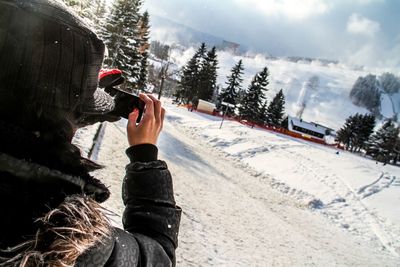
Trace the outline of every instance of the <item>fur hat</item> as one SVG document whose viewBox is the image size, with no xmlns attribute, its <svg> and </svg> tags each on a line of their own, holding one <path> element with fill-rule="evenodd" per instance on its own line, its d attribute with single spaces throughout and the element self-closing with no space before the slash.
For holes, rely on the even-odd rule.
<svg viewBox="0 0 400 267">
<path fill-rule="evenodd" d="M 91 116 L 100 121 L 102 116 L 113 110 L 114 106 L 114 101 L 112 97 L 98 87 L 98 76 L 103 60 L 105 47 L 102 41 L 89 28 L 83 21 L 75 15 L 61 2 L 54 0 L 0 0 L 0 119 L 10 120 L 21 126 L 31 127 L 44 116 L 50 116 L 53 120 L 58 117 L 65 118 L 76 125 L 83 125 L 84 119 Z M 92 118 L 91 123 L 95 122 Z"/>
</svg>

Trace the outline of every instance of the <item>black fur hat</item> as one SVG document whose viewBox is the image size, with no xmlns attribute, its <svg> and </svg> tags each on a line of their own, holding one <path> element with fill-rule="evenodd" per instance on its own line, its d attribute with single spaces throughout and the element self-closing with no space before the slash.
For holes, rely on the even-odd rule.
<svg viewBox="0 0 400 267">
<path fill-rule="evenodd" d="M 111 111 L 115 105 L 112 97 L 98 87 L 98 74 L 102 64 L 105 47 L 102 41 L 89 28 L 82 20 L 75 15 L 61 2 L 54 0 L 0 0 L 0 119 L 10 120 L 14 123 L 24 127 L 35 128 L 34 124 L 45 116 L 66 118 L 76 125 L 80 125 L 86 118 L 91 116 L 100 120 L 102 115 Z M 92 119 L 91 123 L 97 122 Z"/>
<path fill-rule="evenodd" d="M 103 43 L 80 18 L 76 16 L 59 0 L 0 0 L 0 173 L 13 176 L 12 181 L 24 181 L 33 181 L 46 183 L 57 180 L 65 193 L 70 193 L 64 183 L 72 185 L 74 193 L 83 191 L 88 195 L 93 195 L 97 201 L 104 201 L 110 194 L 108 190 L 101 182 L 89 175 L 90 171 L 101 166 L 81 157 L 79 149 L 70 143 L 75 128 L 87 124 L 106 120 L 114 107 L 114 99 L 108 94 L 98 87 L 98 75 L 102 64 L 105 47 Z M 5 190 L 4 184 L 9 183 L 3 179 L 0 184 L 0 189 Z"/>
</svg>

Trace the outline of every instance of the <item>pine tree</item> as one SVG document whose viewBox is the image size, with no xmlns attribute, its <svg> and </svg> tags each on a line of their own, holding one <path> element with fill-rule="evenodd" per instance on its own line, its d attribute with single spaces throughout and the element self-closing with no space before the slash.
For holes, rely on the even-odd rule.
<svg viewBox="0 0 400 267">
<path fill-rule="evenodd" d="M 93 0 L 91 6 L 91 17 L 92 23 L 93 21 L 95 31 L 99 34 L 100 38 L 102 37 L 101 34 L 104 30 L 105 18 L 106 18 L 107 10 L 106 0 Z"/>
<path fill-rule="evenodd" d="M 367 114 L 363 115 L 358 113 L 346 119 L 345 125 L 337 132 L 336 140 L 344 144 L 347 150 L 354 151 L 360 151 L 360 149 L 365 148 L 366 143 L 369 139 L 372 133 L 375 126 L 375 117 L 371 114 Z"/>
<path fill-rule="evenodd" d="M 140 57 L 141 55 L 140 64 L 140 72 L 137 85 L 139 89 L 144 89 L 145 91 L 148 74 L 148 64 L 149 50 L 150 46 L 149 41 L 150 28 L 149 21 L 149 14 L 146 10 L 141 17 L 139 23 L 139 48 L 138 46 Z"/>
<path fill-rule="evenodd" d="M 288 129 L 289 118 L 288 115 L 285 115 L 283 119 L 282 120 L 280 127 L 285 128 L 283 129 Z"/>
<path fill-rule="evenodd" d="M 169 56 L 170 46 L 162 43 L 158 41 L 152 41 L 150 47 L 150 53 L 154 55 L 157 58 L 161 60 L 167 60 Z"/>
<path fill-rule="evenodd" d="M 175 102 L 178 103 L 189 104 L 195 93 L 194 82 L 195 76 L 198 75 L 199 67 L 197 64 L 197 60 L 194 55 L 184 67 L 183 66 L 181 78 L 179 82 L 179 85 L 174 95 L 175 99 Z"/>
<path fill-rule="evenodd" d="M 226 102 L 235 105 L 237 104 L 237 100 L 238 94 L 241 90 L 242 89 L 241 84 L 243 80 L 241 76 L 243 75 L 243 69 L 244 71 L 242 60 L 239 60 L 237 64 L 233 67 L 231 71 L 231 75 L 227 77 L 227 87 L 223 89 L 218 98 L 219 102 L 218 109 L 222 109 L 222 105 L 221 104 L 222 102 Z M 234 115 L 234 109 L 232 108 L 227 108 L 227 114 L 230 115 Z"/>
<path fill-rule="evenodd" d="M 375 126 L 375 117 L 371 114 L 367 114 L 363 115 L 359 115 L 357 118 L 356 124 L 355 129 L 356 127 L 356 132 L 352 142 L 354 147 L 353 150 L 360 151 L 361 149 L 365 149 L 366 144 L 374 130 Z"/>
<path fill-rule="evenodd" d="M 345 123 L 339 131 L 337 132 L 336 141 L 343 144 L 344 145 L 346 150 L 348 150 L 351 146 L 351 141 L 354 125 L 352 121 L 353 121 L 353 116 L 351 116 L 346 119 Z"/>
<path fill-rule="evenodd" d="M 380 104 L 381 106 L 380 100 L 381 94 L 378 87 L 378 81 L 375 75 L 370 74 L 364 77 L 359 77 L 354 84 L 350 92 L 350 97 L 352 101 L 355 105 L 367 108 L 372 114 L 376 115 L 380 115 Z"/>
<path fill-rule="evenodd" d="M 379 81 L 382 88 L 386 93 L 390 94 L 394 94 L 400 92 L 400 78 L 391 73 L 385 72 L 387 73 L 383 73 L 379 78 Z"/>
<path fill-rule="evenodd" d="M 106 0 L 92 0 L 94 1 L 86 0 L 62 0 L 66 5 L 71 7 L 78 15 L 86 20 L 97 32 L 100 30 L 106 11 Z"/>
<path fill-rule="evenodd" d="M 284 115 L 284 111 L 285 107 L 284 108 L 285 102 L 285 98 L 282 89 L 276 94 L 276 95 L 271 102 L 268 107 L 266 113 L 266 121 L 269 126 L 281 127 L 282 121 Z"/>
<path fill-rule="evenodd" d="M 265 94 L 267 90 L 267 87 L 269 83 L 268 78 L 269 72 L 266 66 L 261 72 L 256 74 L 251 82 L 247 91 L 244 95 L 241 101 L 241 105 L 239 109 L 239 113 L 242 119 L 249 120 L 258 123 L 263 123 L 264 121 L 263 119 L 265 115 L 266 102 L 265 99 L 266 99 Z"/>
<path fill-rule="evenodd" d="M 392 120 L 387 120 L 381 128 L 372 136 L 370 141 L 368 142 L 367 147 L 366 154 L 371 155 L 374 159 L 382 162 L 386 164 L 393 160 L 394 163 L 396 163 L 399 157 L 399 152 L 398 150 L 400 141 L 399 138 L 400 128 L 395 125 Z"/>
<path fill-rule="evenodd" d="M 400 137 L 398 136 L 395 143 L 393 150 L 392 157 L 393 162 L 392 163 L 396 165 L 399 160 L 400 162 Z M 400 132 L 400 130 L 398 127 L 398 131 Z"/>
<path fill-rule="evenodd" d="M 198 89 L 198 96 L 197 94 L 198 99 L 202 99 L 208 101 L 212 99 L 214 91 L 216 90 L 217 76 L 218 63 L 215 45 L 207 54 L 205 58 L 201 67 L 200 74 L 199 72 L 200 77 Z"/>
<path fill-rule="evenodd" d="M 258 123 L 264 125 L 266 121 L 266 113 L 268 104 L 267 100 L 265 100 L 261 107 L 260 111 L 257 116 L 256 121 Z"/>
<path fill-rule="evenodd" d="M 200 79 L 200 74 L 201 68 L 203 64 L 207 49 L 205 43 L 202 43 L 196 52 L 183 69 L 180 82 L 179 81 L 179 86 L 177 90 L 174 95 L 176 99 L 175 100 L 176 103 L 182 103 L 187 104 L 191 103 L 196 105 L 198 100 Z"/>
<path fill-rule="evenodd" d="M 113 4 L 110 16 L 107 20 L 104 28 L 103 37 L 109 51 L 109 59 L 104 62 L 110 67 L 115 67 L 121 69 L 127 79 L 128 85 L 135 87 L 137 87 L 137 82 L 139 78 L 140 68 L 139 38 L 138 28 L 138 24 L 140 16 L 138 12 L 142 2 L 141 0 L 116 0 Z"/>
<path fill-rule="evenodd" d="M 66 5 L 70 7 L 81 17 L 91 19 L 92 15 L 90 13 L 91 1 L 89 0 L 63 0 L 63 1 Z"/>
</svg>

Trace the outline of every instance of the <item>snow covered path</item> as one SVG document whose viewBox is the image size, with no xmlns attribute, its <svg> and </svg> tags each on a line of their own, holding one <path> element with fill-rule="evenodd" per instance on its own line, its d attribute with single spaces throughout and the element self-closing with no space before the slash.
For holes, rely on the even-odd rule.
<svg viewBox="0 0 400 267">
<path fill-rule="evenodd" d="M 389 250 L 396 256 L 400 256 L 400 211 L 397 204 L 400 199 L 400 168 L 392 166 L 383 166 L 365 158 L 343 151 L 337 153 L 332 148 L 315 144 L 256 128 L 251 128 L 234 121 L 226 121 L 220 130 L 220 119 L 204 114 L 193 112 L 185 112 L 184 109 L 169 105 L 169 121 L 196 142 L 202 143 L 219 153 L 221 157 L 234 161 L 236 166 L 259 178 L 258 184 L 265 183 L 287 195 L 297 200 L 304 205 L 311 205 L 318 212 L 327 218 L 331 222 L 368 242 L 372 242 Z"/>
<path fill-rule="evenodd" d="M 271 188 L 269 184 L 262 181 L 262 176 L 257 177 L 240 167 L 238 163 L 231 159 L 225 158 L 223 154 L 196 140 L 171 124 L 173 117 L 167 116 L 165 128 L 159 142 L 160 158 L 166 160 L 173 175 L 175 183 L 176 201 L 184 208 L 180 232 L 180 242 L 177 254 L 178 266 L 357 266 L 397 266 L 397 261 L 392 255 L 375 247 L 375 243 L 368 243 L 331 224 L 328 220 L 290 198 Z M 126 142 L 122 125 L 107 123 L 103 143 L 98 154 L 98 161 L 107 167 L 96 175 L 111 187 L 112 197 L 105 205 L 117 214 L 121 214 L 123 208 L 120 194 L 121 182 L 124 172 L 124 167 L 128 161 L 124 153 Z M 116 224 L 120 224 L 120 218 L 116 217 Z"/>
<path fill-rule="evenodd" d="M 380 252 L 367 244 L 361 245 L 360 240 L 353 239 L 343 231 L 332 226 L 324 219 L 279 193 L 255 177 L 236 167 L 234 162 L 223 158 L 203 144 L 197 144 L 167 123 L 166 131 L 160 141 L 162 156 L 169 164 L 174 177 L 178 203 L 182 205 L 184 212 L 180 237 L 180 247 L 178 253 L 178 262 L 183 266 L 296 266 L 329 265 L 365 266 L 382 265 L 385 261 L 389 265 L 395 266 L 395 262 L 390 260 L 390 256 Z"/>
</svg>

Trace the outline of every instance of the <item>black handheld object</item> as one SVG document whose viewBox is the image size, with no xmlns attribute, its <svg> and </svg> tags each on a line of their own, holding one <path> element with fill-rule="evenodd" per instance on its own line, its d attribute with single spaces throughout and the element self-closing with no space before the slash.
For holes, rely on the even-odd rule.
<svg viewBox="0 0 400 267">
<path fill-rule="evenodd" d="M 115 103 L 115 107 L 113 111 L 112 112 L 113 115 L 115 115 L 128 119 L 130 113 L 136 108 L 139 110 L 139 115 L 136 122 L 139 123 L 142 117 L 144 111 L 145 105 L 145 103 L 137 96 L 133 94 L 114 87 L 108 87 L 104 89 L 106 90 L 105 91 L 113 96 L 114 96 Z"/>
<path fill-rule="evenodd" d="M 130 113 L 136 108 L 139 110 L 139 115 L 137 121 L 138 124 L 142 117 L 144 111 L 145 103 L 136 95 L 125 91 L 115 87 L 122 84 L 125 80 L 123 76 L 121 71 L 117 69 L 104 69 L 100 71 L 99 80 L 99 87 L 104 88 L 107 93 L 114 97 L 115 105 L 114 109 L 110 115 L 121 117 L 128 119 Z"/>
</svg>

